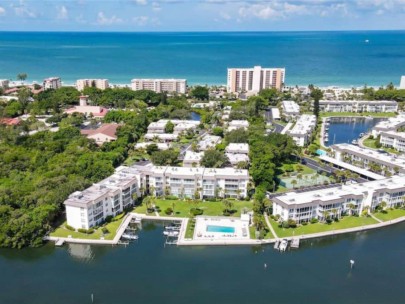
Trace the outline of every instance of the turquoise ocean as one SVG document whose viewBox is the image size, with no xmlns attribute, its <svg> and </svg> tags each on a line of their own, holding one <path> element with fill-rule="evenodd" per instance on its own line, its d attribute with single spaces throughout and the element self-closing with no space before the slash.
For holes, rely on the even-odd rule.
<svg viewBox="0 0 405 304">
<path fill-rule="evenodd" d="M 400 76 L 405 74 L 405 31 L 355 31 L 353 32 L 263 32 L 133 33 L 13 32 L 0 32 L 0 78 L 15 79 L 18 73 L 25 72 L 29 77 L 26 81 L 39 81 L 50 76 L 60 76 L 65 84 L 73 83 L 80 78 L 107 78 L 113 83 L 123 84 L 130 83 L 131 78 L 186 78 L 190 84 L 226 84 L 226 68 L 231 67 L 250 67 L 256 65 L 267 67 L 286 67 L 286 85 L 307 85 L 311 83 L 320 86 L 338 85 L 343 86 L 361 86 L 365 84 L 372 86 L 386 85 L 391 82 L 399 86 Z"/>
</svg>

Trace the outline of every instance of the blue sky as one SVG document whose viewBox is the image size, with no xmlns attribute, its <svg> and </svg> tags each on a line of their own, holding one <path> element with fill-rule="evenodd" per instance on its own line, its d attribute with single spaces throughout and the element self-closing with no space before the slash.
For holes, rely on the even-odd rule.
<svg viewBox="0 0 405 304">
<path fill-rule="evenodd" d="M 270 1 L 258 0 L 107 0 L 100 1 L 94 0 L 0 0 L 0 30 L 15 31 L 194 31 L 236 31 L 323 30 L 366 30 L 389 29 L 405 29 L 405 0 L 293 0 L 289 1 L 275 0 Z"/>
</svg>

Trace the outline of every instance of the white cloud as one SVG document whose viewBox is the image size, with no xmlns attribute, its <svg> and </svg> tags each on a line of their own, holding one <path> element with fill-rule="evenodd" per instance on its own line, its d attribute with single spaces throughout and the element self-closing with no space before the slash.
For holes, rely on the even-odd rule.
<svg viewBox="0 0 405 304">
<path fill-rule="evenodd" d="M 244 18 L 256 17 L 262 19 L 273 19 L 282 18 L 283 16 L 284 15 L 280 12 L 273 9 L 270 5 L 256 4 L 252 4 L 254 5 L 247 6 L 243 6 L 239 8 L 239 15 Z"/>
<path fill-rule="evenodd" d="M 153 2 L 152 5 L 152 10 L 156 12 L 160 11 L 162 9 L 159 3 L 157 2 Z"/>
<path fill-rule="evenodd" d="M 100 11 L 97 16 L 97 23 L 100 25 L 111 25 L 115 24 L 122 23 L 122 19 L 117 17 L 114 15 L 109 18 L 106 16 L 105 16 L 104 12 Z"/>
<path fill-rule="evenodd" d="M 0 7 L 0 16 L 6 15 L 5 14 L 6 10 L 2 7 Z"/>
<path fill-rule="evenodd" d="M 148 1 L 147 3 L 147 0 L 134 0 L 134 2 L 138 5 L 147 5 Z"/>
<path fill-rule="evenodd" d="M 151 18 L 147 16 L 135 16 L 137 17 L 133 17 L 132 20 L 137 26 L 145 26 L 149 24 L 154 25 L 159 25 L 159 19 L 157 18 Z"/>
<path fill-rule="evenodd" d="M 226 20 L 230 20 L 231 18 L 231 17 L 228 13 L 224 12 L 220 12 L 220 15 L 222 19 Z"/>
<path fill-rule="evenodd" d="M 67 20 L 68 18 L 68 11 L 66 7 L 64 6 L 62 6 L 58 8 L 57 19 L 62 20 Z"/>
<path fill-rule="evenodd" d="M 35 11 L 28 8 L 23 0 L 20 0 L 18 5 L 13 3 L 10 5 L 14 10 L 15 14 L 19 17 L 23 17 L 36 18 L 38 17 L 37 13 Z"/>
</svg>

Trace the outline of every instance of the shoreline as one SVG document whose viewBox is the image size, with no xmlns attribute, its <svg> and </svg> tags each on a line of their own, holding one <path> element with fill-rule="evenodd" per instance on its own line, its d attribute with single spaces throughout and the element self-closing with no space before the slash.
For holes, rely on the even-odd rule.
<svg viewBox="0 0 405 304">
<path fill-rule="evenodd" d="M 291 240 L 296 239 L 303 240 L 315 238 L 322 238 L 337 235 L 353 233 L 382 228 L 400 223 L 405 221 L 405 216 L 391 220 L 368 225 L 350 228 L 328 231 L 310 234 L 306 234 L 286 237 L 266 239 L 232 240 L 217 240 L 213 239 L 207 240 L 200 240 L 186 239 L 185 236 L 189 218 L 151 216 L 135 213 L 129 213 L 123 221 L 117 231 L 117 233 L 113 240 L 93 240 L 85 239 L 53 237 L 49 236 L 44 237 L 44 241 L 52 241 L 56 243 L 60 242 L 65 243 L 70 243 L 96 245 L 120 245 L 120 239 L 131 219 L 136 217 L 149 221 L 181 221 L 181 227 L 177 244 L 177 246 L 246 246 L 271 244 L 281 239 Z"/>
<path fill-rule="evenodd" d="M 338 90 L 350 90 L 355 89 L 359 90 L 367 86 L 367 88 L 372 88 L 377 91 L 381 86 L 385 86 L 385 84 L 377 85 L 357 84 L 359 85 L 339 84 L 327 84 L 319 85 L 313 84 L 317 87 L 322 90 L 329 90 L 333 89 Z M 225 87 L 228 85 L 225 83 L 213 83 L 196 81 L 194 82 L 187 81 L 187 87 L 200 86 L 207 86 L 211 87 L 215 86 L 220 87 Z M 36 80 L 20 82 L 14 80 L 10 80 L 10 88 L 24 85 L 27 86 L 31 86 L 35 84 L 42 84 L 42 81 L 38 81 Z M 106 78 L 109 82 L 110 89 L 115 87 L 124 88 L 126 87 L 131 88 L 131 82 L 125 83 L 112 82 L 107 78 Z M 69 80 L 65 81 L 61 81 L 63 87 L 76 87 L 76 80 L 89 78 L 93 79 L 94 77 L 85 77 L 79 78 L 73 81 Z M 305 84 L 285 84 L 283 88 L 288 88 L 292 89 L 296 87 L 303 87 L 307 88 L 309 86 L 309 82 Z M 149 79 L 167 79 L 178 78 L 180 77 L 142 77 Z M 394 85 L 394 89 L 401 89 L 399 85 Z M 6 77 L 0 77 L 0 79 L 9 79 Z M 102 76 L 97 78 L 104 79 Z M 63 77 L 60 78 L 63 80 Z M 136 78 L 135 76 L 132 78 Z"/>
</svg>

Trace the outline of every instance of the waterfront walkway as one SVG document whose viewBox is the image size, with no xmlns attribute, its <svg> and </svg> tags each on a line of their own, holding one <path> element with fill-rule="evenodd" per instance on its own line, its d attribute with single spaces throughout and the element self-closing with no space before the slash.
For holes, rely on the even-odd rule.
<svg viewBox="0 0 405 304">
<path fill-rule="evenodd" d="M 279 238 L 272 226 L 269 220 L 267 213 L 264 213 L 264 217 L 267 225 L 271 232 L 277 241 Z"/>
<path fill-rule="evenodd" d="M 215 239 L 201 240 L 186 239 L 185 235 L 189 218 L 169 217 L 160 217 L 144 215 L 144 214 L 131 213 L 127 215 L 118 229 L 116 235 L 113 240 L 103 240 L 81 239 L 73 238 L 45 237 L 44 240 L 56 242 L 76 243 L 80 244 L 103 245 L 115 245 L 120 244 L 120 239 L 122 235 L 132 218 L 140 218 L 145 220 L 168 221 L 181 221 L 181 226 L 177 246 L 208 246 L 212 245 L 216 246 L 229 245 L 258 245 L 274 243 L 279 239 L 277 235 L 272 227 L 267 215 L 265 215 L 265 219 L 268 226 L 275 238 L 259 240 L 255 239 L 237 240 L 219 240 Z M 405 216 L 388 221 L 383 222 L 372 215 L 370 215 L 380 223 L 363 226 L 316 233 L 304 235 L 297 235 L 283 238 L 288 240 L 297 239 L 303 240 L 304 239 L 318 238 L 356 232 L 360 232 L 384 227 L 405 221 Z"/>
</svg>

